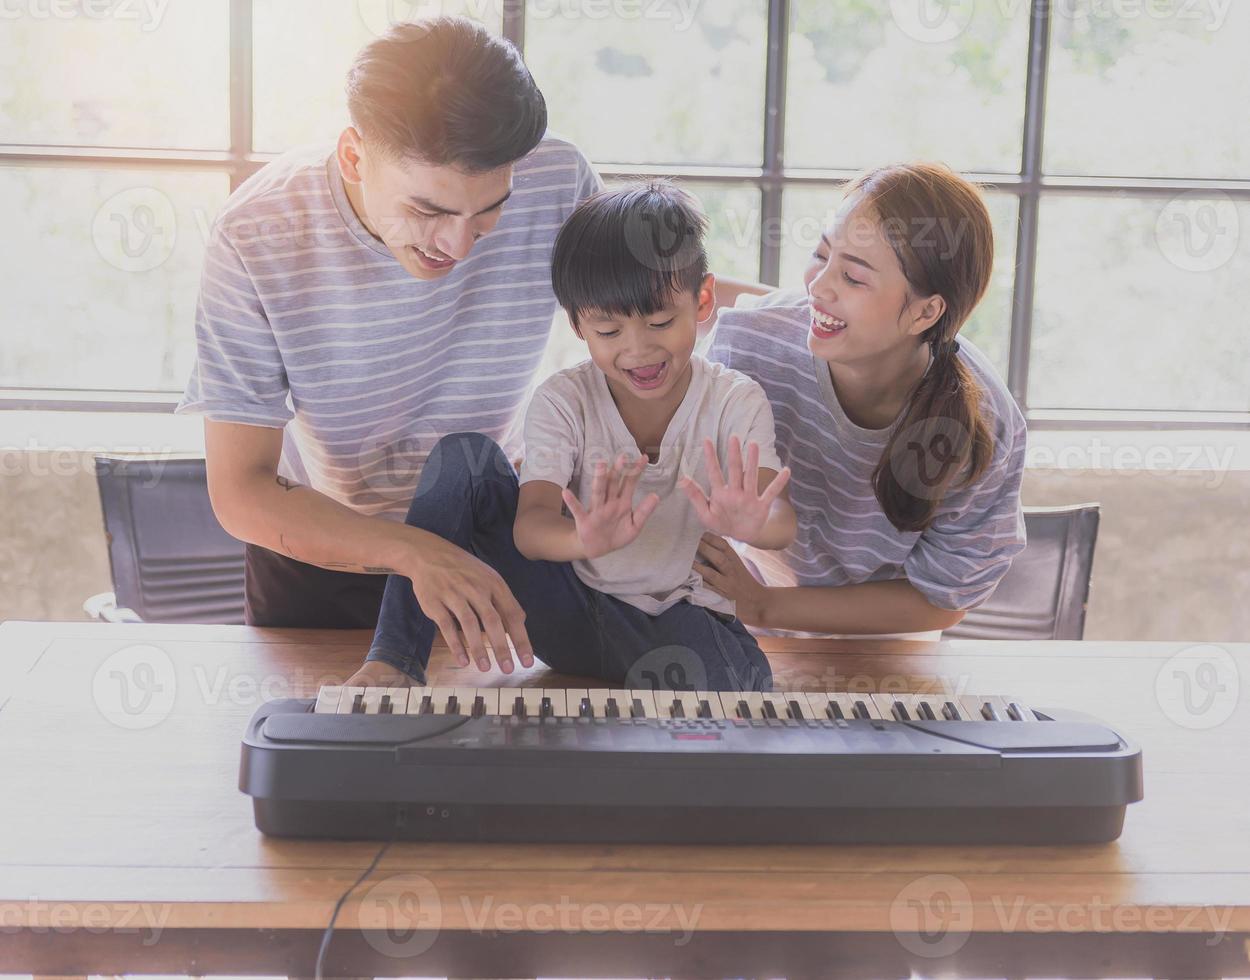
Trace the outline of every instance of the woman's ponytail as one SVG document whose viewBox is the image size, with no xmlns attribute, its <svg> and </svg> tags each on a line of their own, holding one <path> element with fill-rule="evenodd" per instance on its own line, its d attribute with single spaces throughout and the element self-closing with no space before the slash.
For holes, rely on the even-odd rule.
<svg viewBox="0 0 1250 980">
<path fill-rule="evenodd" d="M 940 318 L 921 336 L 932 352 L 928 369 L 914 388 L 872 476 L 875 495 L 889 521 L 900 531 L 923 531 L 930 526 L 950 489 L 975 483 L 992 461 L 994 438 L 981 409 L 982 390 L 966 365 L 959 358 L 958 332 L 987 289 L 993 264 L 993 234 L 988 212 L 976 187 L 945 167 L 926 163 L 885 167 L 860 176 L 847 191 L 860 194 L 876 216 L 901 265 L 911 290 L 918 296 L 942 295 L 946 307 Z"/>
</svg>

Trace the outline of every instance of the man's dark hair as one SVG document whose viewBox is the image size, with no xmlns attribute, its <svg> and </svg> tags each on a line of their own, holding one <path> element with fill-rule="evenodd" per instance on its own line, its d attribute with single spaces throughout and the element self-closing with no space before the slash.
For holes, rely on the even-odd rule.
<svg viewBox="0 0 1250 980">
<path fill-rule="evenodd" d="M 552 253 L 552 283 L 554 295 L 576 326 L 580 314 L 595 312 L 623 316 L 648 316 L 668 306 L 675 292 L 697 295 L 709 267 L 704 241 L 708 221 L 696 199 L 667 180 L 655 180 L 601 192 L 583 201 L 560 228 Z"/>
<path fill-rule="evenodd" d="M 433 165 L 450 165 L 469 173 L 482 173 L 518 160 L 538 145 L 548 125 L 545 100 L 515 47 L 506 40 L 492 36 L 485 28 L 466 18 L 445 16 L 396 25 L 361 50 L 347 76 L 347 106 L 352 123 L 365 139 L 376 143 L 398 159 L 413 159 Z"/>
</svg>

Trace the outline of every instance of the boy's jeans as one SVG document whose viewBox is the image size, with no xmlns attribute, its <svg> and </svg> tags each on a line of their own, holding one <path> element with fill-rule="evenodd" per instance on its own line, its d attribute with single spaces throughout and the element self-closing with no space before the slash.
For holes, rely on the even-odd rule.
<svg viewBox="0 0 1250 980">
<path fill-rule="evenodd" d="M 656 617 L 582 584 L 570 564 L 528 560 L 516 550 L 512 534 L 520 488 L 517 476 L 502 450 L 490 438 L 477 433 L 457 433 L 442 438 L 429 455 L 405 523 L 435 533 L 474 555 L 499 572 L 527 614 L 526 629 L 536 656 L 558 672 L 596 677 L 626 689 L 771 690 L 771 667 L 753 637 L 738 620 L 683 601 Z M 423 683 L 436 626 L 421 610 L 408 578 L 392 574 L 387 581 L 377 627 L 367 659 L 387 662 Z"/>
</svg>

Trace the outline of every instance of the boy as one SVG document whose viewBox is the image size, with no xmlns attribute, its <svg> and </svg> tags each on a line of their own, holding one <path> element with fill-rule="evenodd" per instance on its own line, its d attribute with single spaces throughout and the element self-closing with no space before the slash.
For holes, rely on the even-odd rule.
<svg viewBox="0 0 1250 980">
<path fill-rule="evenodd" d="M 527 612 L 526 627 L 536 655 L 556 670 L 619 683 L 648 664 L 661 684 L 715 690 L 769 690 L 772 672 L 756 641 L 733 615 L 733 604 L 708 588 L 690 567 L 705 529 L 765 549 L 785 548 L 794 538 L 797 519 L 783 493 L 789 474 L 776 459 L 772 413 L 761 387 L 745 376 L 693 355 L 698 323 L 713 313 L 713 285 L 703 244 L 706 221 L 692 197 L 663 181 L 597 194 L 582 203 L 560 229 L 552 256 L 552 289 L 589 350 L 590 360 L 549 377 L 536 392 L 525 419 L 525 456 L 519 479 L 498 447 L 478 434 L 458 434 L 439 441 L 424 471 L 407 521 L 471 550 L 498 571 Z M 383 661 L 422 679 L 436 623 L 463 666 L 470 660 L 454 626 L 458 610 L 421 611 L 406 579 L 390 577 L 369 659 Z M 483 649 L 475 652 L 480 670 L 490 669 Z"/>
</svg>

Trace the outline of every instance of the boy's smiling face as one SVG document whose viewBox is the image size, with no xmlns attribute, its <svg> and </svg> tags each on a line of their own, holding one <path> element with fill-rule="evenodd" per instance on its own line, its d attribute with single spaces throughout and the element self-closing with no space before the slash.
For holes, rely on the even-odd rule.
<svg viewBox="0 0 1250 980">
<path fill-rule="evenodd" d="M 714 308 L 713 275 L 707 274 L 697 292 L 674 292 L 661 310 L 649 315 L 627 315 L 588 310 L 579 313 L 574 328 L 587 343 L 591 359 L 604 375 L 613 394 L 619 402 L 623 398 L 662 402 L 678 385 L 683 384 L 697 338 L 697 325 L 711 316 Z"/>
</svg>

